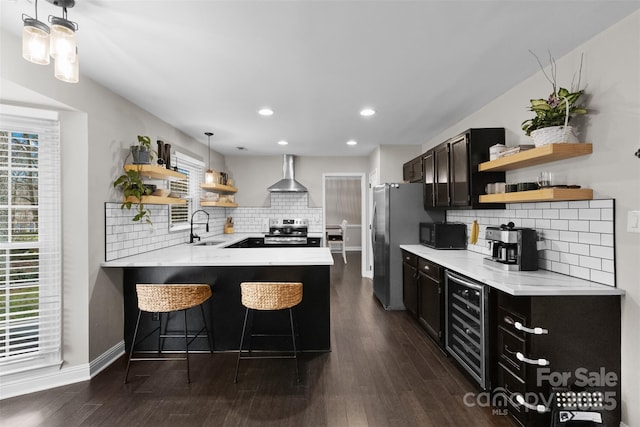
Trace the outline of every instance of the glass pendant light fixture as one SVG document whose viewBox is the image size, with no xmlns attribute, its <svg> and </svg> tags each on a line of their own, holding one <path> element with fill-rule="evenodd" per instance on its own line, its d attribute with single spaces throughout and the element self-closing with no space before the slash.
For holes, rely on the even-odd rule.
<svg viewBox="0 0 640 427">
<path fill-rule="evenodd" d="M 35 0 L 35 19 L 23 13 L 22 18 L 24 25 L 22 35 L 22 54 L 23 58 L 33 63 L 41 65 L 46 65 L 50 63 L 49 54 L 49 35 L 50 31 L 48 26 L 44 23 L 38 20 L 38 15 L 37 0 Z"/>
<path fill-rule="evenodd" d="M 36 64 L 47 65 L 50 61 L 49 57 L 54 58 L 55 62 L 54 76 L 60 80 L 71 83 L 79 82 L 79 69 L 78 52 L 75 34 L 78 28 L 77 23 L 67 20 L 67 9 L 75 6 L 75 0 L 46 0 L 50 3 L 63 9 L 62 17 L 50 16 L 51 29 L 44 23 L 37 19 L 37 0 L 35 0 L 36 19 L 23 14 L 22 18 L 24 23 L 23 32 L 23 58 Z"/>
<path fill-rule="evenodd" d="M 79 60 L 76 52 L 74 56 L 73 60 L 71 60 L 67 57 L 58 57 L 55 61 L 54 74 L 56 78 L 62 81 L 69 83 L 77 83 L 79 80 Z M 77 47 L 76 50 L 77 53 Z"/>
<path fill-rule="evenodd" d="M 57 60 L 62 59 L 69 62 L 75 62 L 77 55 L 76 46 L 76 36 L 77 24 L 66 19 L 67 15 L 67 8 L 63 6 L 63 17 L 48 16 L 51 24 L 50 47 L 50 53 L 51 57 Z"/>
<path fill-rule="evenodd" d="M 208 184 L 212 184 L 216 183 L 215 174 L 211 168 L 211 152 L 210 139 L 213 134 L 212 132 L 207 132 L 203 133 L 208 137 L 208 169 L 205 174 L 205 183 Z"/>
</svg>

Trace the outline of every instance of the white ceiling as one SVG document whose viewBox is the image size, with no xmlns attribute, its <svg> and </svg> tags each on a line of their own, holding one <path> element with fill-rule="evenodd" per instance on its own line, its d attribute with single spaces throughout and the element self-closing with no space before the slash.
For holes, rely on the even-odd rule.
<svg viewBox="0 0 640 427">
<path fill-rule="evenodd" d="M 548 48 L 558 58 L 640 7 L 640 1 L 522 1 L 323 1 L 87 0 L 77 0 L 74 8 L 68 10 L 68 19 L 77 22 L 81 76 L 93 79 L 203 143 L 208 143 L 204 131 L 213 131 L 212 148 L 224 154 L 274 155 L 281 154 L 336 156 L 367 155 L 379 144 L 421 144 L 539 70 L 529 48 L 546 59 Z M 34 15 L 33 0 L 0 0 L 0 21 L 2 28 L 19 35 L 22 27 L 21 14 Z M 42 21 L 50 13 L 61 17 L 60 8 L 39 0 L 39 16 Z M 378 113 L 369 119 L 358 116 L 360 108 L 372 106 Z M 267 118 L 257 115 L 258 108 L 270 106 L 276 114 Z M 283 138 L 291 143 L 284 148 L 275 143 Z M 354 148 L 345 145 L 351 138 L 359 142 Z"/>
</svg>

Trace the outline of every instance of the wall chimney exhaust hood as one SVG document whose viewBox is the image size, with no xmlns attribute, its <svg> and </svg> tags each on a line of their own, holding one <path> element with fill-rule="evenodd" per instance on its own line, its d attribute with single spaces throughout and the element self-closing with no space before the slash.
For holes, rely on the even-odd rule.
<svg viewBox="0 0 640 427">
<path fill-rule="evenodd" d="M 306 192 L 308 191 L 306 187 L 295 180 L 294 171 L 294 156 L 285 154 L 283 157 L 283 179 L 279 181 L 266 189 L 270 192 Z"/>
</svg>

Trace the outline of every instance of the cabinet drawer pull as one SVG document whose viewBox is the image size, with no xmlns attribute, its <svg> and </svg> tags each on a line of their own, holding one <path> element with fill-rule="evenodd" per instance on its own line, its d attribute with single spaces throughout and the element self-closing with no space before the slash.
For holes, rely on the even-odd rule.
<svg viewBox="0 0 640 427">
<path fill-rule="evenodd" d="M 545 366 L 549 365 L 549 361 L 548 360 L 543 358 L 537 359 L 530 359 L 524 356 L 521 352 L 517 352 L 515 357 L 519 360 L 528 364 L 543 366 Z"/>
<path fill-rule="evenodd" d="M 548 330 L 538 327 L 530 328 L 523 326 L 521 322 L 516 321 L 514 324 L 515 329 L 528 333 L 537 335 L 548 334 Z M 506 322 L 506 318 L 505 316 L 505 320 Z"/>
<path fill-rule="evenodd" d="M 424 268 L 425 270 L 429 271 L 430 269 L 428 265 L 425 265 Z"/>
<path fill-rule="evenodd" d="M 504 352 L 509 354 L 512 355 L 516 355 L 516 351 L 511 351 L 508 346 L 508 345 L 505 344 L 504 347 Z"/>
<path fill-rule="evenodd" d="M 516 394 L 515 397 L 516 401 L 521 405 L 531 410 L 534 410 L 540 413 L 544 413 L 548 411 L 547 407 L 543 405 L 535 405 L 527 403 L 524 398 L 521 394 Z"/>
</svg>

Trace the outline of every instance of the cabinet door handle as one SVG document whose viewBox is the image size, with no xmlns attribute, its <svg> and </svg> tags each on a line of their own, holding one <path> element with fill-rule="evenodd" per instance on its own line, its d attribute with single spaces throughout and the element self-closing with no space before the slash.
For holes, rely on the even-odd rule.
<svg viewBox="0 0 640 427">
<path fill-rule="evenodd" d="M 514 324 L 515 329 L 528 333 L 537 335 L 548 334 L 548 330 L 538 327 L 530 328 L 523 326 L 521 322 L 516 321 Z"/>
<path fill-rule="evenodd" d="M 536 359 L 530 359 L 524 356 L 521 352 L 517 352 L 516 354 L 516 358 L 521 361 L 528 364 L 542 366 L 548 366 L 550 362 L 546 359 L 542 358 Z"/>
<path fill-rule="evenodd" d="M 509 316 L 505 316 L 504 319 L 503 319 L 506 324 L 510 325 L 514 325 L 515 321 Z"/>
<path fill-rule="evenodd" d="M 548 411 L 547 407 L 543 405 L 539 404 L 540 405 L 535 405 L 527 403 L 524 398 L 521 394 L 517 394 L 516 393 L 515 398 L 518 403 L 519 404 L 531 410 L 534 410 L 540 413 L 544 413 Z"/>
<path fill-rule="evenodd" d="M 514 355 L 515 357 L 516 353 L 515 351 L 511 351 L 508 346 L 508 345 L 505 344 L 504 347 L 504 352 L 509 353 L 507 354 Z"/>
<path fill-rule="evenodd" d="M 429 271 L 430 269 L 428 265 L 425 265 L 424 268 L 426 271 Z"/>
</svg>

